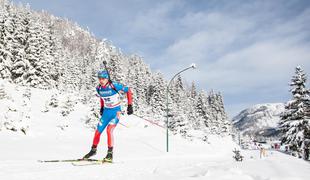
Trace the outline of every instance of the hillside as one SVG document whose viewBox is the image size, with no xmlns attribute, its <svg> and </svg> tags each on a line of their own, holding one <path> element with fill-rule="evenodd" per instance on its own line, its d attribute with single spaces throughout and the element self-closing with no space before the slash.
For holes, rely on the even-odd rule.
<svg viewBox="0 0 310 180">
<path fill-rule="evenodd" d="M 284 110 L 284 104 L 282 103 L 273 103 L 269 104 L 259 104 L 252 107 L 244 110 L 242 111 L 236 116 L 232 119 L 233 125 L 236 128 L 243 134 L 245 135 L 258 136 L 273 136 L 278 134 L 277 130 L 278 124 L 280 120 L 280 114 L 285 111 Z"/>
<path fill-rule="evenodd" d="M 77 24 L 66 19 L 59 18 L 45 12 L 33 11 L 30 6 L 16 5 L 7 0 L 0 0 L 0 27 L 1 31 L 0 42 L 0 78 L 9 82 L 28 87 L 43 89 L 55 90 L 53 100 L 59 101 L 58 97 L 63 98 L 61 94 L 74 94 L 73 100 L 67 99 L 69 104 L 73 101 L 78 101 L 88 106 L 93 116 L 89 118 L 89 122 L 98 120 L 98 106 L 95 88 L 98 83 L 97 72 L 103 68 L 102 61 L 107 61 L 112 80 L 120 82 L 132 88 L 134 99 L 134 111 L 137 115 L 154 119 L 163 125 L 166 112 L 166 92 L 167 82 L 162 73 L 153 71 L 145 62 L 143 58 L 135 54 L 131 55 L 124 54 L 120 49 L 112 45 L 110 41 L 105 39 L 99 40 L 88 30 L 83 29 Z M 197 89 L 194 81 L 190 87 L 185 83 L 180 75 L 171 85 L 169 100 L 169 110 L 173 120 L 169 127 L 176 133 L 180 133 L 185 137 L 189 136 L 187 132 L 194 130 L 199 130 L 208 134 L 229 134 L 230 127 L 225 110 L 222 95 L 217 92 L 205 92 Z M 64 114 L 65 116 L 70 112 L 69 108 Z"/>
</svg>

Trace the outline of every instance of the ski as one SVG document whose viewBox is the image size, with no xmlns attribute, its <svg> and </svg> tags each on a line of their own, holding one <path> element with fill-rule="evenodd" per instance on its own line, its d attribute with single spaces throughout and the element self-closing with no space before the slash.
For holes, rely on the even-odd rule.
<svg viewBox="0 0 310 180">
<path fill-rule="evenodd" d="M 46 163 L 61 162 L 91 162 L 100 161 L 102 160 L 92 159 L 66 159 L 62 160 L 38 160 L 38 162 L 42 163 Z"/>
<path fill-rule="evenodd" d="M 88 166 L 95 165 L 110 164 L 114 164 L 114 162 L 109 162 L 102 160 L 98 160 L 94 161 L 82 161 L 72 162 L 70 163 L 74 166 Z"/>
</svg>

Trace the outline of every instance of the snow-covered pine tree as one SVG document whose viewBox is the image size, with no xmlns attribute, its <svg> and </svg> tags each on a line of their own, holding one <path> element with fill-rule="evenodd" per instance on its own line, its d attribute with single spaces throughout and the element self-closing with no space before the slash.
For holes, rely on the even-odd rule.
<svg viewBox="0 0 310 180">
<path fill-rule="evenodd" d="M 187 117 L 189 121 L 189 125 L 191 126 L 191 129 L 198 130 L 202 127 L 201 126 L 202 121 L 199 120 L 199 115 L 197 111 L 196 104 L 198 100 L 196 86 L 194 82 L 192 82 L 190 89 L 186 92 L 189 103 L 188 107 L 186 108 L 187 112 Z"/>
<path fill-rule="evenodd" d="M 31 102 L 30 104 L 31 96 L 31 90 L 28 86 L 24 91 L 23 93 L 21 109 L 21 122 L 19 122 L 20 130 L 25 134 L 26 134 L 29 128 L 30 120 Z"/>
<path fill-rule="evenodd" d="M 49 106 L 50 106 L 54 108 L 58 107 L 58 103 L 59 105 L 58 100 L 58 94 L 56 91 L 54 94 L 53 92 L 53 96 L 52 94 L 49 104 Z"/>
<path fill-rule="evenodd" d="M 180 104 L 183 104 L 177 107 L 179 108 L 177 109 L 181 110 L 181 113 L 178 114 L 178 116 L 176 116 L 176 119 L 178 123 L 178 131 L 182 136 L 187 137 L 189 136 L 188 131 L 189 131 L 191 127 L 190 124 L 190 120 L 188 119 L 188 115 L 189 111 L 188 110 L 190 106 L 192 106 L 190 99 L 189 100 L 186 96 L 182 96 L 185 97 L 181 99 Z"/>
<path fill-rule="evenodd" d="M 170 95 L 174 103 L 179 104 L 181 100 L 182 97 L 180 96 L 184 96 L 184 89 L 182 79 L 180 75 L 178 75 L 176 79 L 171 83 L 169 91 L 169 95 Z"/>
<path fill-rule="evenodd" d="M 148 67 L 143 63 L 143 59 L 136 55 L 134 55 L 129 58 L 129 65 L 130 67 L 128 71 L 127 82 L 128 82 L 127 86 L 134 87 L 132 89 L 134 96 L 134 105 L 135 109 L 138 114 L 142 115 L 146 114 L 147 106 L 147 97 L 148 93 L 147 93 L 150 82 L 150 75 L 151 75 L 149 67 Z"/>
<path fill-rule="evenodd" d="M 1 80 L 0 83 L 0 100 L 5 99 L 7 97 L 7 93 L 5 92 L 5 88 L 3 82 L 3 80 Z"/>
<path fill-rule="evenodd" d="M 89 104 L 90 110 L 88 114 L 87 114 L 85 118 L 85 122 L 86 126 L 92 128 L 92 129 L 96 129 L 96 126 L 100 118 L 100 106 L 99 102 L 100 102 L 99 98 L 95 96 L 92 96 L 92 97 Z"/>
<path fill-rule="evenodd" d="M 72 112 L 74 109 L 74 103 L 69 95 L 68 95 L 64 97 L 61 107 L 62 108 L 61 113 L 63 117 L 64 115 L 64 117 L 69 115 L 71 111 Z"/>
<path fill-rule="evenodd" d="M 152 109 L 151 110 L 150 114 L 153 114 L 155 119 L 159 121 L 159 120 L 163 121 L 162 120 L 165 115 L 166 105 L 166 91 L 167 83 L 164 81 L 163 76 L 161 73 L 158 72 L 154 74 L 151 80 L 150 86 L 148 89 L 152 91 L 152 92 L 147 93 L 150 95 L 150 105 Z M 171 102 L 171 101 L 172 100 L 168 101 Z"/>
<path fill-rule="evenodd" d="M 197 94 L 196 86 L 194 80 L 191 85 L 190 93 L 190 97 L 194 99 L 196 98 Z"/>
<path fill-rule="evenodd" d="M 310 145 L 310 89 L 307 89 L 307 95 L 304 96 L 305 107 L 304 114 L 305 112 L 305 117 L 302 124 L 303 124 L 304 137 L 303 141 L 304 140 L 303 148 L 304 152 L 304 159 L 309 160 L 309 156 L 310 154 L 306 154 L 309 153 Z"/>
<path fill-rule="evenodd" d="M 16 28 L 14 34 L 14 42 L 12 46 L 13 48 L 12 54 L 13 56 L 13 60 L 11 68 L 12 78 L 13 82 L 20 84 L 25 84 L 25 76 L 24 78 L 25 72 L 29 71 L 30 64 L 28 60 L 26 58 L 26 51 L 25 51 L 27 40 L 28 42 L 28 34 L 27 32 L 29 28 L 30 16 L 29 9 L 23 8 L 24 7 L 20 7 L 15 9 L 15 22 Z"/>
<path fill-rule="evenodd" d="M 46 52 L 47 61 L 49 62 L 51 80 L 53 81 L 51 85 L 54 87 L 56 87 L 58 86 L 58 82 L 61 75 L 61 65 L 60 61 L 61 57 L 61 52 L 60 46 L 61 48 L 61 43 L 58 38 L 57 40 L 55 33 L 56 34 L 54 26 L 54 21 L 48 21 L 47 24 L 45 40 L 46 40 L 48 44 L 47 47 L 48 47 L 45 52 Z"/>
<path fill-rule="evenodd" d="M 218 109 L 218 124 L 219 122 L 218 134 L 222 135 L 226 135 L 231 132 L 231 124 L 228 120 L 228 117 L 225 110 L 224 105 L 223 97 L 220 92 L 216 94 L 216 98 Z"/>
<path fill-rule="evenodd" d="M 125 81 L 127 73 L 125 69 L 124 68 L 124 60 L 122 58 L 121 54 L 117 53 L 110 55 L 110 60 L 108 66 L 110 74 L 111 77 L 113 81 L 117 81 L 123 83 L 125 83 Z"/>
<path fill-rule="evenodd" d="M 0 3 L 0 32 L 0 77 L 3 79 L 10 79 L 11 77 L 11 69 L 13 56 L 12 53 L 12 42 L 14 37 L 13 36 L 14 29 L 12 7 L 9 3 L 8 1 L 4 0 Z"/>
<path fill-rule="evenodd" d="M 62 116 L 60 119 L 60 121 L 58 127 L 59 127 L 63 130 L 69 126 L 69 120 L 68 116 L 74 109 L 75 103 L 73 99 L 73 95 L 71 94 L 67 94 L 63 96 L 62 99 L 60 107 L 61 108 L 60 112 Z"/>
<path fill-rule="evenodd" d="M 219 118 L 219 105 L 217 104 L 216 93 L 212 90 L 208 93 L 207 100 L 208 114 L 210 118 L 209 121 L 211 133 L 216 134 L 218 130 L 220 125 L 218 120 Z"/>
<path fill-rule="evenodd" d="M 26 52 L 26 58 L 30 65 L 29 71 L 27 71 L 25 76 L 26 82 L 27 83 L 28 83 L 33 87 L 42 87 L 47 85 L 46 81 L 48 81 L 48 79 L 43 79 L 44 73 L 48 73 L 48 69 L 46 60 L 44 60 L 42 51 L 43 51 L 44 44 L 42 48 L 43 38 L 41 32 L 42 28 L 40 22 L 39 24 L 39 19 L 33 16 L 30 20 L 29 25 L 28 34 L 28 38 L 25 50 Z"/>
<path fill-rule="evenodd" d="M 224 107 L 222 96 L 220 93 L 215 93 L 212 89 L 209 93 L 207 100 L 208 102 L 208 112 L 210 119 L 209 123 L 212 128 L 211 127 L 211 132 L 215 134 L 222 135 L 223 135 L 230 132 L 230 124 L 228 121 L 228 120 Z"/>
<path fill-rule="evenodd" d="M 295 151 L 299 151 L 301 146 L 299 143 L 300 139 L 304 141 L 305 127 L 303 123 L 306 121 L 306 113 L 305 115 L 307 101 L 306 103 L 305 99 L 309 96 L 309 91 L 305 88 L 307 79 L 306 75 L 299 65 L 295 70 L 295 75 L 292 77 L 290 85 L 291 86 L 292 100 L 288 101 L 285 107 L 285 112 L 281 115 L 280 128 L 283 133 L 282 138 L 282 143 L 290 145 L 291 149 Z"/>
<path fill-rule="evenodd" d="M 54 91 L 51 96 L 49 100 L 46 101 L 44 109 L 42 109 L 42 112 L 46 112 L 50 111 L 50 107 L 55 108 L 59 106 L 59 102 L 58 99 L 59 95 L 57 91 Z"/>
<path fill-rule="evenodd" d="M 16 103 L 12 100 L 11 99 L 8 103 L 7 109 L 5 113 L 4 112 L 4 116 L 3 125 L 1 126 L 5 127 L 5 129 L 13 131 L 18 131 L 19 116 Z"/>
<path fill-rule="evenodd" d="M 202 127 L 202 122 L 200 118 L 201 118 L 198 112 L 197 111 L 196 104 L 197 100 L 195 99 L 189 99 L 190 102 L 188 107 L 187 110 L 187 117 L 190 123 L 191 127 L 191 129 L 198 130 Z"/>
<path fill-rule="evenodd" d="M 210 128 L 210 118 L 208 112 L 208 108 L 207 106 L 208 104 L 206 100 L 206 96 L 204 91 L 200 92 L 199 92 L 197 96 L 196 108 L 197 114 L 198 112 L 199 118 L 196 120 L 202 122 L 201 125 L 202 125 L 201 129 Z M 199 122 L 198 124 L 200 124 Z"/>
<path fill-rule="evenodd" d="M 25 90 L 23 87 L 22 97 L 16 101 L 12 98 L 9 98 L 7 102 L 6 101 L 7 109 L 4 113 L 2 123 L 1 121 L 1 126 L 8 130 L 15 131 L 22 131 L 25 135 L 29 127 L 30 114 L 30 98 L 31 94 L 30 89 L 26 88 Z M 21 86 L 15 86 L 15 90 L 18 94 L 21 90 Z"/>
<path fill-rule="evenodd" d="M 171 129 L 185 137 L 187 136 L 189 128 L 190 128 L 189 121 L 187 117 L 188 111 L 189 106 L 191 106 L 189 97 L 187 97 L 187 95 L 185 91 L 181 76 L 179 75 L 174 81 L 171 86 L 173 87 L 171 88 L 170 89 L 170 95 L 173 102 L 172 108 L 173 114 L 174 115 L 171 119 L 170 123 L 170 127 Z"/>
</svg>

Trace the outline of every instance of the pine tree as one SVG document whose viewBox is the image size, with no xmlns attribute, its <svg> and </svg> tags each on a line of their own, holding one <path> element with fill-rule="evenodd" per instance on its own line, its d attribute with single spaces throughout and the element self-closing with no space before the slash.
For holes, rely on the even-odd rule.
<svg viewBox="0 0 310 180">
<path fill-rule="evenodd" d="M 48 24 L 46 31 L 47 31 L 45 39 L 47 42 L 48 43 L 46 51 L 46 55 L 49 62 L 50 71 L 50 75 L 53 82 L 53 84 L 52 85 L 56 87 L 58 86 L 58 82 L 61 75 L 61 67 L 60 60 L 61 52 L 60 54 L 61 48 L 60 50 L 61 42 L 56 37 L 56 33 L 54 29 L 54 21 L 49 21 Z"/>
<path fill-rule="evenodd" d="M 72 93 L 68 94 L 63 96 L 65 97 L 62 97 L 62 101 L 60 107 L 61 108 L 60 112 L 62 116 L 59 123 L 58 127 L 62 130 L 65 130 L 69 125 L 69 117 L 68 119 L 69 114 L 74 110 L 75 101 L 74 103 L 72 96 L 73 97 Z"/>
<path fill-rule="evenodd" d="M 40 30 L 41 30 L 40 23 L 39 25 L 38 19 L 34 19 L 34 16 L 29 23 L 27 42 L 25 50 L 27 55 L 26 56 L 27 61 L 31 64 L 30 65 L 29 69 L 25 74 L 26 83 L 31 85 L 33 87 L 38 87 L 38 86 L 42 87 L 43 83 L 41 67 L 42 66 L 46 67 L 42 61 L 44 61 L 42 58 L 43 54 L 41 54 L 42 50 L 41 48 L 42 38 Z"/>
<path fill-rule="evenodd" d="M 218 109 L 217 114 L 218 112 L 218 122 L 219 124 L 217 132 L 218 134 L 225 135 L 231 132 L 231 124 L 228 120 L 227 114 L 226 114 L 224 106 L 223 98 L 221 94 L 219 92 L 217 95 L 216 93 L 216 98 Z"/>
<path fill-rule="evenodd" d="M 196 98 L 197 94 L 196 86 L 194 82 L 193 81 L 191 86 L 190 93 L 190 97 L 194 99 Z"/>
<path fill-rule="evenodd" d="M 49 102 L 49 106 L 53 107 L 54 108 L 58 107 L 59 105 L 58 100 L 58 96 L 59 96 L 57 92 L 53 93 L 53 95 L 51 97 L 50 101 Z"/>
<path fill-rule="evenodd" d="M 74 103 L 71 98 L 70 96 L 65 96 L 64 101 L 62 103 L 61 109 L 62 107 L 61 113 L 63 117 L 64 115 L 64 117 L 69 115 L 71 111 L 72 112 L 74 109 L 73 110 L 74 106 Z"/>
<path fill-rule="evenodd" d="M 152 109 L 151 108 L 151 113 L 154 114 L 154 118 L 160 120 L 158 119 L 162 119 L 165 115 L 166 105 L 166 88 L 165 90 L 166 84 L 161 73 L 155 73 L 153 77 L 152 78 L 151 83 L 150 85 L 155 87 L 150 88 L 148 89 L 152 89 L 153 92 L 152 92 L 150 100 L 150 105 Z M 171 102 L 170 100 L 169 102 Z"/>
<path fill-rule="evenodd" d="M 202 127 L 202 122 L 201 117 L 198 112 L 199 107 L 197 110 L 196 105 L 197 99 L 190 98 L 189 100 L 189 104 L 187 110 L 187 117 L 190 122 L 190 124 L 192 128 L 192 129 L 197 130 L 201 129 Z"/>
<path fill-rule="evenodd" d="M 0 12 L 0 32 L 1 30 L 0 37 L 0 77 L 3 79 L 10 79 L 11 77 L 11 66 L 13 58 L 12 51 L 12 42 L 14 38 L 13 34 L 14 30 L 12 7 L 7 1 L 3 1 L 0 5 L 1 5 Z"/>
<path fill-rule="evenodd" d="M 18 128 L 25 134 L 26 134 L 29 128 L 30 118 L 31 105 L 30 101 L 31 97 L 31 90 L 28 86 L 24 91 L 22 99 L 21 116 L 21 120 L 19 124 L 20 127 Z"/>
<path fill-rule="evenodd" d="M 169 95 L 171 96 L 172 102 L 173 100 L 172 105 L 168 105 L 171 107 L 173 116 L 171 119 L 170 124 L 170 128 L 177 133 L 179 133 L 183 136 L 185 137 L 188 135 L 188 131 L 190 127 L 188 117 L 187 119 L 188 107 L 190 106 L 190 102 L 185 91 L 182 80 L 181 76 L 180 75 L 172 82 Z"/>
<path fill-rule="evenodd" d="M 127 73 L 126 72 L 124 68 L 124 63 L 120 54 L 112 54 L 110 58 L 109 65 L 109 70 L 111 78 L 115 81 L 117 81 L 123 83 L 125 82 L 125 78 Z"/>
<path fill-rule="evenodd" d="M 19 120 L 19 115 L 17 107 L 15 103 L 11 100 L 8 105 L 7 108 L 6 112 L 4 113 L 4 117 L 3 126 L 8 130 L 14 131 L 18 131 L 18 123 L 20 119 Z"/>
<path fill-rule="evenodd" d="M 90 110 L 86 117 L 85 122 L 86 126 L 92 128 L 92 129 L 96 129 L 96 126 L 100 117 L 99 110 L 100 112 L 99 106 L 100 108 L 99 103 L 99 98 L 98 98 L 95 96 L 94 95 L 91 99 L 90 104 L 89 103 Z"/>
<path fill-rule="evenodd" d="M 25 51 L 27 39 L 27 32 L 29 27 L 29 23 L 30 19 L 29 20 L 30 13 L 28 13 L 28 10 L 21 7 L 20 6 L 20 10 L 16 10 L 14 19 L 16 27 L 14 34 L 14 40 L 12 45 L 13 49 L 12 53 L 13 57 L 13 60 L 11 68 L 12 78 L 13 82 L 20 84 L 25 84 L 24 79 L 24 72 L 27 72 L 30 66 L 30 64 L 28 60 L 27 62 L 26 55 L 26 51 Z"/>
<path fill-rule="evenodd" d="M 200 123 L 197 123 L 202 125 L 201 129 L 210 128 L 210 118 L 208 114 L 208 109 L 205 94 L 204 92 L 200 92 L 197 96 L 198 96 L 197 99 L 196 106 L 196 110 L 199 116 L 199 119 L 196 120 Z"/>
<path fill-rule="evenodd" d="M 304 114 L 305 112 L 305 117 L 302 123 L 303 127 L 303 128 L 304 134 L 303 132 L 304 138 L 304 148 L 303 146 L 304 154 L 304 159 L 309 160 L 309 154 L 306 153 L 309 153 L 310 145 L 310 89 L 307 90 L 307 95 L 305 95 L 303 100 L 305 101 L 305 109 Z"/>
<path fill-rule="evenodd" d="M 305 126 L 306 122 L 306 116 L 305 112 L 307 111 L 307 103 L 306 99 L 308 99 L 309 91 L 305 88 L 306 80 L 307 80 L 306 75 L 303 71 L 301 67 L 297 66 L 295 70 L 295 74 L 292 78 L 290 85 L 292 87 L 291 92 L 293 96 L 292 100 L 287 103 L 285 107 L 285 112 L 281 115 L 280 128 L 283 133 L 282 139 L 282 143 L 290 145 L 292 150 L 299 151 L 302 145 L 301 142 L 304 143 L 304 136 L 307 132 L 307 126 Z"/>
<path fill-rule="evenodd" d="M 151 89 L 155 86 L 150 86 L 150 75 L 151 75 L 149 67 L 148 67 L 143 63 L 143 59 L 142 58 L 137 56 L 138 55 L 134 55 L 130 57 L 129 62 L 129 67 L 128 74 L 127 78 L 128 86 L 133 87 L 132 89 L 134 96 L 134 104 L 135 108 L 139 114 L 146 114 L 145 110 L 148 108 L 146 106 L 148 101 L 147 95 L 148 97 L 148 90 L 152 91 Z M 149 92 L 149 93 L 153 93 L 154 92 Z"/>
<path fill-rule="evenodd" d="M 4 83 L 3 85 L 1 80 L 0 82 L 1 83 L 0 86 L 0 100 L 5 99 L 7 97 L 7 93 L 5 91 Z"/>
</svg>

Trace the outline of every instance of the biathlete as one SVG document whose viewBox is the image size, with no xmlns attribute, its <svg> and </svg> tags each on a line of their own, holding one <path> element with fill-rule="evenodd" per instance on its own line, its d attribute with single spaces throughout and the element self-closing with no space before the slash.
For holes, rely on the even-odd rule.
<svg viewBox="0 0 310 180">
<path fill-rule="evenodd" d="M 126 92 L 128 105 L 127 110 L 127 114 L 129 115 L 133 114 L 132 99 L 132 93 L 130 88 L 119 83 L 110 81 L 109 73 L 104 70 L 98 72 L 99 85 L 95 88 L 97 92 L 100 97 L 100 106 L 101 104 L 100 113 L 101 117 L 99 122 L 93 139 L 93 143 L 90 152 L 85 155 L 82 159 L 87 159 L 96 154 L 97 150 L 97 146 L 100 140 L 101 133 L 107 128 L 107 137 L 108 151 L 106 156 L 102 161 L 108 162 L 112 162 L 113 158 L 113 143 L 114 145 L 113 131 L 118 123 L 121 113 L 121 101 L 119 91 Z"/>
</svg>

